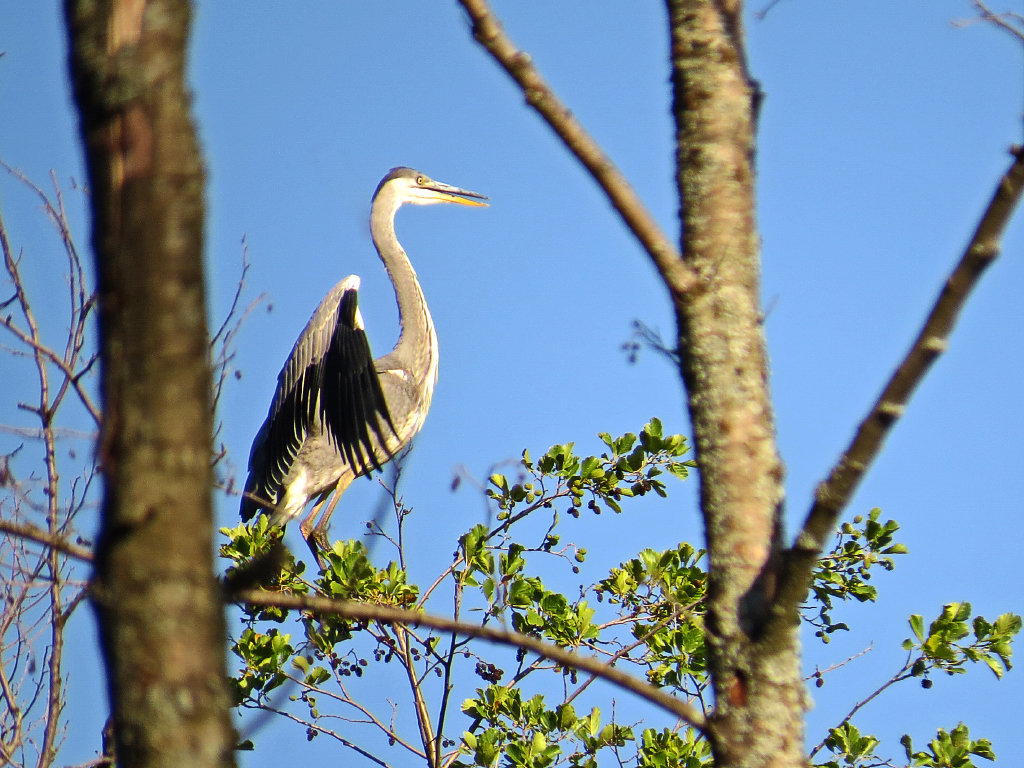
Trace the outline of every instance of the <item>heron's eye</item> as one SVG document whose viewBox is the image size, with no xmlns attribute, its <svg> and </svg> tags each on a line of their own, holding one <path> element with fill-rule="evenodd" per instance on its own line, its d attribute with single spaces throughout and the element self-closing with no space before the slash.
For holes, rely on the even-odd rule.
<svg viewBox="0 0 1024 768">
<path fill-rule="evenodd" d="M 416 181 L 417 185 L 423 186 L 426 182 L 426 177 L 422 175 L 420 175 L 416 177 Z"/>
</svg>

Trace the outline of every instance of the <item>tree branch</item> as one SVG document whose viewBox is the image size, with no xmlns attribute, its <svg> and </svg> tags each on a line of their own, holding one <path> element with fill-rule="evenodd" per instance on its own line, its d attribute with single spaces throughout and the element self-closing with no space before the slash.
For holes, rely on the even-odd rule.
<svg viewBox="0 0 1024 768">
<path fill-rule="evenodd" d="M 817 487 L 814 503 L 791 550 L 787 554 L 775 607 L 775 618 L 782 621 L 806 595 L 813 565 L 862 478 L 880 452 L 885 439 L 904 411 L 912 394 L 934 362 L 947 347 L 949 338 L 959 314 L 984 271 L 998 257 L 1000 239 L 1024 191 L 1024 148 L 1013 147 L 1014 162 L 1000 180 L 996 190 L 959 262 L 945 283 L 921 331 L 869 413 L 860 424 L 852 441 L 824 482 Z"/>
<path fill-rule="evenodd" d="M 850 722 L 857 712 L 895 684 L 914 676 L 908 673 L 912 666 L 909 655 L 902 668 L 865 698 L 855 704 L 846 716 L 835 726 L 831 729 L 838 729 Z M 819 742 L 809 753 L 808 758 L 813 759 L 820 750 L 825 747 L 827 737 Z"/>
<path fill-rule="evenodd" d="M 93 552 L 87 548 L 76 545 L 59 536 L 55 536 L 43 529 L 28 523 L 21 523 L 10 520 L 0 519 L 0 532 L 11 534 L 20 538 L 38 543 L 83 562 L 93 563 Z"/>
<path fill-rule="evenodd" d="M 697 273 L 684 263 L 679 252 L 671 240 L 666 236 L 624 176 L 554 92 L 534 65 L 529 55 L 518 49 L 505 33 L 485 0 L 459 0 L 471 19 L 473 36 L 520 86 L 528 104 L 536 110 L 589 172 L 605 193 L 614 208 L 651 257 L 676 301 L 700 282 Z"/>
<path fill-rule="evenodd" d="M 561 665 L 592 674 L 629 691 L 660 707 L 702 732 L 707 728 L 705 715 L 690 705 L 659 689 L 592 656 L 585 656 L 535 638 L 508 630 L 471 624 L 435 615 L 386 606 L 334 600 L 321 597 L 276 594 L 255 590 L 242 590 L 228 595 L 230 600 L 260 607 L 275 607 L 293 610 L 305 610 L 321 614 L 332 614 L 351 619 L 428 628 L 473 637 L 494 643 L 528 650 Z"/>
<path fill-rule="evenodd" d="M 30 349 L 35 357 L 42 356 L 57 367 L 64 378 L 58 394 L 52 399 L 55 410 L 68 386 L 73 387 L 82 404 L 97 425 L 102 421 L 99 410 L 82 384 L 82 377 L 90 370 L 93 360 L 88 361 L 79 371 L 80 360 L 86 337 L 85 328 L 91 305 L 91 298 L 86 294 L 81 260 L 71 234 L 60 190 L 54 180 L 56 205 L 40 187 L 27 178 L 23 173 L 0 159 L 0 167 L 32 191 L 40 200 L 47 216 L 60 236 L 69 264 L 69 287 L 71 303 L 69 317 L 69 330 L 63 355 L 42 344 L 28 305 L 24 304 L 27 300 L 18 260 L 13 257 L 7 237 L 4 223 L 0 217 L 0 238 L 6 269 L 15 287 L 16 293 L 11 301 L 19 301 L 29 326 L 29 332 L 23 331 L 14 324 L 12 317 L 7 316 L 0 320 L 20 342 Z"/>
<path fill-rule="evenodd" d="M 1024 43 L 1024 20 L 1019 13 L 996 13 L 989 8 L 982 0 L 973 0 L 973 4 L 979 14 L 981 20 L 990 22 L 1007 32 L 1016 38 L 1018 42 Z M 1016 21 L 1019 26 L 1014 26 L 1008 19 Z"/>
</svg>

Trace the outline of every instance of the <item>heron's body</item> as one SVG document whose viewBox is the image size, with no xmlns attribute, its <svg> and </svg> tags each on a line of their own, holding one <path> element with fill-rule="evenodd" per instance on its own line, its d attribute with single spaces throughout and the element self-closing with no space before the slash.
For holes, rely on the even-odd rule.
<svg viewBox="0 0 1024 768">
<path fill-rule="evenodd" d="M 272 522 L 283 524 L 300 515 L 310 500 L 323 500 L 337 488 L 338 494 L 314 531 L 311 527 L 320 505 L 303 521 L 302 532 L 313 547 L 313 537 L 322 540 L 334 503 L 355 477 L 372 474 L 404 448 L 421 428 L 430 405 L 438 369 L 438 344 L 431 316 L 410 261 L 395 237 L 393 223 L 396 210 L 404 203 L 427 204 L 445 201 L 480 206 L 477 194 L 436 182 L 414 170 L 396 167 L 382 181 L 375 192 L 370 222 L 374 243 L 395 287 L 401 330 L 394 350 L 373 360 L 357 304 L 359 278 L 353 275 L 341 281 L 327 294 L 300 335 L 281 372 L 271 408 L 254 441 L 249 460 L 249 472 L 240 512 L 246 521 L 262 509 L 272 514 Z"/>
</svg>

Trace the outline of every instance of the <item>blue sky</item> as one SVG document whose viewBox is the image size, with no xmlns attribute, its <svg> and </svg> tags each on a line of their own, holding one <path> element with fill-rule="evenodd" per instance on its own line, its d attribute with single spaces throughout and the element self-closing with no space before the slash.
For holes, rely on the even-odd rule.
<svg viewBox="0 0 1024 768">
<path fill-rule="evenodd" d="M 196 112 L 209 172 L 208 263 L 213 324 L 223 316 L 237 281 L 244 237 L 250 262 L 249 296 L 268 295 L 238 338 L 239 379 L 228 382 L 220 414 L 237 479 L 294 339 L 329 286 L 352 272 L 362 275 L 361 307 L 377 354 L 389 350 L 397 332 L 392 291 L 367 235 L 368 200 L 378 180 L 393 165 L 408 165 L 491 197 L 491 208 L 416 208 L 399 213 L 398 231 L 422 281 L 441 340 L 441 370 L 432 411 L 402 479 L 413 533 L 439 543 L 417 553 L 416 568 L 442 568 L 458 534 L 478 520 L 483 504 L 472 490 L 449 491 L 453 468 L 463 466 L 480 478 L 497 462 L 574 439 L 582 450 L 598 450 L 594 433 L 634 431 L 655 414 L 673 431 L 688 431 L 678 375 L 652 352 L 630 366 L 620 348 L 636 318 L 670 336 L 672 313 L 652 267 L 603 198 L 470 35 L 456 3 L 295 4 L 199 2 L 193 39 L 192 73 Z M 908 345 L 1007 164 L 1007 146 L 1021 141 L 1022 49 L 1008 35 L 985 25 L 953 26 L 972 12 L 967 0 L 836 3 L 782 0 L 763 21 L 748 21 L 751 66 L 766 94 L 759 135 L 758 180 L 766 323 L 791 525 L 801 520 L 814 490 Z M 1016 221 L 945 354 L 927 379 L 850 508 L 853 515 L 877 506 L 901 523 L 911 554 L 879 582 L 882 604 L 840 613 L 857 631 L 823 651 L 808 642 L 809 672 L 874 645 L 871 653 L 829 677 L 810 716 L 811 742 L 899 666 L 908 613 L 934 617 L 944 602 L 969 599 L 985 616 L 1024 611 L 1017 561 L 1024 481 L 1021 290 L 1024 281 L 1024 228 Z M 621 168 L 667 232 L 678 231 L 663 5 L 591 1 L 551 4 L 495 3 L 508 31 Z M 0 157 L 42 183 L 52 169 L 63 184 L 84 178 L 65 74 L 58 2 L 16 3 L 0 3 Z M 893 741 L 906 730 L 920 743 L 963 719 L 1009 763 L 1024 750 L 1017 714 L 1024 690 L 1019 671 L 997 684 L 980 668 L 964 679 L 939 679 L 929 692 L 910 684 L 869 707 L 859 724 Z M 617 520 L 604 516 L 578 531 L 591 553 L 592 577 L 640 549 L 700 537 L 694 482 L 676 487 L 671 502 Z M 83 640 L 70 666 L 73 683 L 67 763 L 87 761 L 94 746 L 98 659 L 84 612 L 76 629 Z M 55 279 L 35 204 L 5 175 L 0 182 L 5 220 L 24 246 L 31 282 L 42 290 Z M 357 483 L 342 502 L 332 527 L 336 537 L 355 536 L 377 493 L 372 483 Z M 300 728 L 277 728 L 246 764 L 267 765 L 306 741 Z M 234 522 L 236 501 L 217 496 L 223 525 Z M 87 243 L 81 199 L 72 203 L 81 246 Z M 25 423 L 5 397 L 0 423 Z M 10 381 L 31 381 L 12 365 Z"/>
</svg>

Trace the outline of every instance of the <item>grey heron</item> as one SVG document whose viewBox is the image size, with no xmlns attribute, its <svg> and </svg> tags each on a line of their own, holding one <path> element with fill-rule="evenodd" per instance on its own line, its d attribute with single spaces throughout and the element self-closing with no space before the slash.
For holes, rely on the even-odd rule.
<svg viewBox="0 0 1024 768">
<path fill-rule="evenodd" d="M 404 204 L 430 205 L 440 203 L 485 206 L 483 195 L 436 181 L 418 171 L 402 166 L 391 170 L 378 185 L 372 200 L 370 227 L 373 243 L 394 285 L 401 331 L 393 351 L 374 360 L 358 307 L 359 276 L 353 275 L 338 282 L 324 298 L 299 336 L 281 371 L 269 411 L 254 440 L 248 463 L 248 476 L 239 511 L 246 522 L 262 510 L 271 515 L 271 523 L 282 525 L 302 514 L 310 500 L 317 502 L 299 527 L 315 556 L 327 545 L 326 530 L 338 499 L 356 477 L 377 471 L 407 445 L 424 424 L 437 377 L 438 344 L 433 322 L 414 270 L 393 229 L 396 212 Z M 314 522 L 332 491 L 334 497 L 314 527 Z"/>
</svg>

